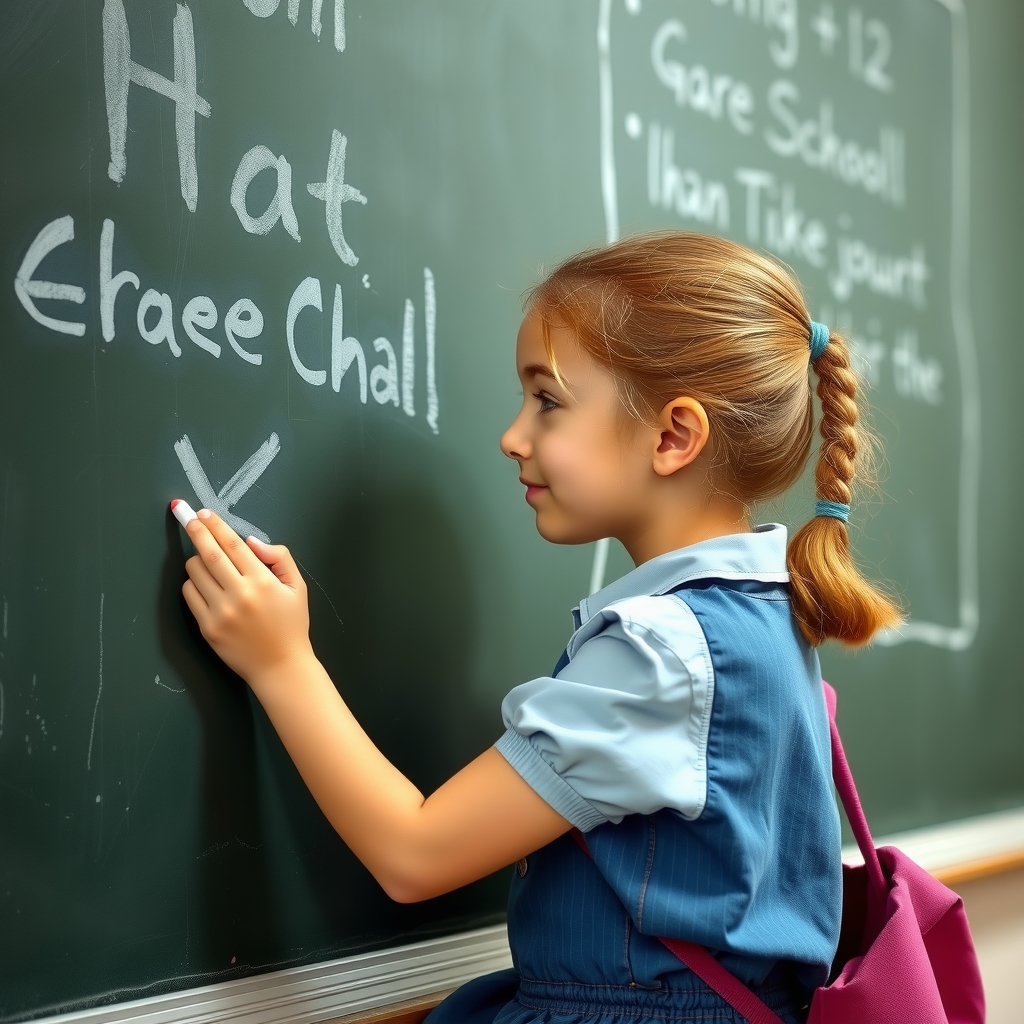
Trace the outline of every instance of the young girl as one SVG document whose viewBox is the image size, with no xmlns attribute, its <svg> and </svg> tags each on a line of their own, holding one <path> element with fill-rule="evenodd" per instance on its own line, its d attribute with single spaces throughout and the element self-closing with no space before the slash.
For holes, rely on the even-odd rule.
<svg viewBox="0 0 1024 1024">
<path fill-rule="evenodd" d="M 816 647 L 830 637 L 856 646 L 899 618 L 896 606 L 861 578 L 850 557 L 846 524 L 859 439 L 855 381 L 844 341 L 810 318 L 796 283 L 772 260 L 723 239 L 676 233 L 637 236 L 567 260 L 531 294 L 516 346 L 524 404 L 500 444 L 516 464 L 541 536 L 554 543 L 581 544 L 615 536 L 637 567 L 573 609 L 576 628 L 553 674 L 513 688 L 502 705 L 505 734 L 427 799 L 381 755 L 357 723 L 309 646 L 306 588 L 286 548 L 240 538 L 208 510 L 187 528 L 199 555 L 188 559 L 183 595 L 213 649 L 252 686 L 327 819 L 393 899 L 427 899 L 514 863 L 508 925 L 515 970 L 485 977 L 458 990 L 429 1016 L 430 1023 L 581 1024 L 743 1020 L 659 941 L 663 936 L 702 944 L 789 1024 L 803 1020 L 811 991 L 826 981 L 838 941 L 841 905 L 840 828 L 831 782 L 829 734 Z M 821 412 L 816 514 L 788 544 L 785 526 L 749 526 L 752 506 L 784 491 L 800 477 L 810 453 L 814 416 L 809 370 L 815 372 Z"/>
</svg>

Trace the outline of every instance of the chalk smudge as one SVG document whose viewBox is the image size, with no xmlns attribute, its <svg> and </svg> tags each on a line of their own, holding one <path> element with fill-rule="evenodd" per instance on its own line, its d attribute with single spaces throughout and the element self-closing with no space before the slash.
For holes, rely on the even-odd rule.
<svg viewBox="0 0 1024 1024">
<path fill-rule="evenodd" d="M 159 674 L 157 674 L 154 681 L 156 685 L 161 687 L 173 693 L 182 693 L 186 692 L 184 687 L 180 688 L 173 688 L 165 683 L 161 682 Z"/>
</svg>

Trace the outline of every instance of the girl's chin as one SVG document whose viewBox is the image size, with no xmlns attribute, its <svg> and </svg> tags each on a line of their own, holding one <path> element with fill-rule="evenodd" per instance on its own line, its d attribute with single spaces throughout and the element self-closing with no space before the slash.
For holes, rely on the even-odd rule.
<svg viewBox="0 0 1024 1024">
<path fill-rule="evenodd" d="M 560 517 L 552 516 L 549 512 L 538 510 L 536 514 L 536 528 L 541 537 L 551 543 L 563 545 L 580 545 L 594 542 L 607 535 L 588 528 L 582 524 L 568 522 Z"/>
</svg>

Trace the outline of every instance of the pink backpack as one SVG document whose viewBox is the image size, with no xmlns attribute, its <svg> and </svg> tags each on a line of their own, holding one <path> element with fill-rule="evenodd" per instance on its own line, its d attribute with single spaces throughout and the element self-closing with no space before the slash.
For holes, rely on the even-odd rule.
<svg viewBox="0 0 1024 1024">
<path fill-rule="evenodd" d="M 835 965 L 843 965 L 834 981 L 814 992 L 807 1024 L 983 1024 L 985 1013 L 981 978 L 962 900 L 893 846 L 875 849 L 835 723 L 836 695 L 831 686 L 823 682 L 830 719 L 834 782 L 866 864 L 843 870 L 843 911 L 841 937 Z M 701 946 L 684 941 L 662 938 L 664 945 L 752 1024 L 782 1024 L 781 1019 Z"/>
</svg>

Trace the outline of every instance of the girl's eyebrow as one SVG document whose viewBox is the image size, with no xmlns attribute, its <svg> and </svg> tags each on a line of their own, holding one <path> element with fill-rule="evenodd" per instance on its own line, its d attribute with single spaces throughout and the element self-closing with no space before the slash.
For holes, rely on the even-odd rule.
<svg viewBox="0 0 1024 1024">
<path fill-rule="evenodd" d="M 558 381 L 551 368 L 543 364 L 533 364 L 526 365 L 523 369 L 524 376 L 531 377 L 543 376 L 549 378 L 557 384 Z"/>
</svg>

